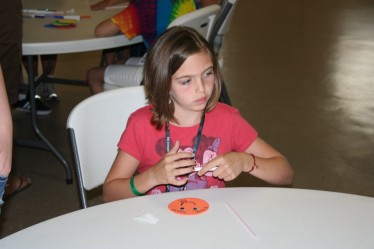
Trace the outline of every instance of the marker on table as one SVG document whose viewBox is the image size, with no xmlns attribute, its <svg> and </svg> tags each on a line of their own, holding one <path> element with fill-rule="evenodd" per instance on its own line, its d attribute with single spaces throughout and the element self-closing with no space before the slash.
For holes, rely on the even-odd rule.
<svg viewBox="0 0 374 249">
<path fill-rule="evenodd" d="M 57 10 L 43 9 L 23 9 L 23 13 L 29 14 L 42 15 L 48 14 L 53 15 L 62 15 L 65 13 L 62 11 Z"/>
<path fill-rule="evenodd" d="M 28 17 L 39 18 L 44 19 L 42 18 L 47 18 L 64 19 L 76 20 L 79 21 L 81 19 L 86 19 L 91 18 L 91 16 L 87 16 L 71 15 L 32 15 L 28 16 L 24 15 L 24 17 Z"/>
<path fill-rule="evenodd" d="M 78 22 L 81 18 L 81 16 L 77 15 L 57 15 L 53 16 L 53 18 L 60 19 L 65 19 L 78 20 Z"/>
</svg>

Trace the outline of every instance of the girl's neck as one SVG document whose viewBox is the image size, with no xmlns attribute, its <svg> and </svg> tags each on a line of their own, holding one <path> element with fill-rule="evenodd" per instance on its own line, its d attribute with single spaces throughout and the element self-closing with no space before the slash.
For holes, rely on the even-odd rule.
<svg viewBox="0 0 374 249">
<path fill-rule="evenodd" d="M 199 112 L 191 112 L 181 115 L 175 115 L 175 121 L 174 121 L 169 122 L 173 125 L 181 127 L 190 127 L 196 125 L 200 123 L 203 112 L 203 111 Z"/>
</svg>

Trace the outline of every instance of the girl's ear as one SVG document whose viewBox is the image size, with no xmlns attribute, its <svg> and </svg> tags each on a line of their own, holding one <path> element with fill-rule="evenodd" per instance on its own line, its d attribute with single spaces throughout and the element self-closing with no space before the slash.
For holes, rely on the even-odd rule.
<svg viewBox="0 0 374 249">
<path fill-rule="evenodd" d="M 173 97 L 170 91 L 169 93 L 169 102 L 167 103 L 171 104 L 173 101 Z"/>
</svg>

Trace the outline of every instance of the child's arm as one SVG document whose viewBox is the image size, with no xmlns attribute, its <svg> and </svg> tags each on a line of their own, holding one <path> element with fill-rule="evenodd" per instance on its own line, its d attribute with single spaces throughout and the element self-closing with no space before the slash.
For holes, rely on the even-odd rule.
<svg viewBox="0 0 374 249">
<path fill-rule="evenodd" d="M 130 179 L 135 172 L 139 164 L 138 160 L 122 150 L 118 150 L 118 152 L 113 164 L 107 176 L 103 186 L 103 201 L 106 202 L 122 199 L 129 198 L 127 197 L 133 196 L 129 187 Z M 122 165 L 126 165 L 125 167 Z"/>
<path fill-rule="evenodd" d="M 125 2 L 126 1 L 118 0 L 103 0 L 98 2 L 97 2 L 91 5 L 91 10 L 102 10 L 106 8 L 107 7 L 108 7 L 112 6 L 121 2 Z"/>
<path fill-rule="evenodd" d="M 213 176 L 229 181 L 235 179 L 242 172 L 246 172 L 271 184 L 284 185 L 291 184 L 293 177 L 293 171 L 286 158 L 280 153 L 261 139 L 257 138 L 245 152 L 232 152 L 221 155 L 213 159 L 204 166 L 202 170 L 197 174 L 201 175 L 205 174 L 208 170 L 216 166 L 218 166 L 216 170 L 213 171 Z"/>
<path fill-rule="evenodd" d="M 95 31 L 95 36 L 100 37 L 107 37 L 116 35 L 120 33 L 120 31 L 118 27 L 113 23 L 111 19 L 106 19 L 98 25 L 96 26 Z"/>
<path fill-rule="evenodd" d="M 187 182 L 188 178 L 177 178 L 177 176 L 186 175 L 192 173 L 196 164 L 193 153 L 189 152 L 178 152 L 179 146 L 179 142 L 177 141 L 173 148 L 159 162 L 142 173 L 136 175 L 133 180 L 133 184 L 139 193 L 143 194 L 157 185 L 166 184 L 171 184 L 177 186 L 183 185 Z M 116 158 L 103 186 L 103 201 L 106 202 L 133 197 L 135 196 L 130 186 L 130 181 L 139 165 L 139 161 L 129 154 L 123 151 L 119 150 Z"/>
</svg>

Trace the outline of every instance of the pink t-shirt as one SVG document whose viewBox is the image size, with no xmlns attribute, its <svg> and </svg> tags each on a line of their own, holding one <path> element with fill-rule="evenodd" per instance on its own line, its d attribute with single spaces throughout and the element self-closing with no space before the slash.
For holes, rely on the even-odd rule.
<svg viewBox="0 0 374 249">
<path fill-rule="evenodd" d="M 243 152 L 251 145 L 258 135 L 257 131 L 241 116 L 238 110 L 230 106 L 220 103 L 218 103 L 214 109 L 206 114 L 205 121 L 199 146 L 195 156 L 198 166 L 203 165 L 218 155 L 224 154 L 232 151 Z M 163 158 L 166 153 L 166 138 L 165 129 L 157 130 L 151 123 L 152 114 L 151 110 L 152 106 L 146 106 L 136 111 L 130 116 L 125 130 L 122 135 L 118 145 L 120 149 L 128 153 L 141 162 L 136 172 L 141 173 L 154 165 Z M 178 139 L 180 143 L 180 147 L 179 151 L 193 151 L 194 142 L 199 127 L 199 123 L 191 127 L 178 127 L 170 124 L 171 149 Z M 192 173 L 187 184 L 183 186 L 183 190 L 225 187 L 224 181 L 212 176 L 212 172 L 208 172 L 205 176 L 199 177 L 196 173 Z M 153 188 L 146 194 L 152 194 L 161 193 L 166 191 L 166 185 L 161 185 Z M 180 187 L 170 186 L 170 191 L 179 191 Z"/>
</svg>

